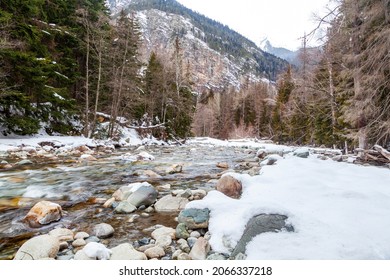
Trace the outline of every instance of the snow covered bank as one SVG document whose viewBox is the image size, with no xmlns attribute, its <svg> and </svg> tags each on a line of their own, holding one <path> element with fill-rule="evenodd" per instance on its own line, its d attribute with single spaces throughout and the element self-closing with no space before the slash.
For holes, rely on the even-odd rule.
<svg viewBox="0 0 390 280">
<path fill-rule="evenodd" d="M 257 236 L 247 246 L 247 259 L 390 259 L 390 170 L 386 168 L 368 167 L 350 164 L 319 160 L 316 156 L 310 156 L 307 160 L 289 154 L 272 166 L 264 166 L 261 171 L 261 175 L 252 177 L 248 175 L 230 174 L 243 182 L 243 194 L 239 200 L 232 199 L 217 191 L 211 191 L 203 200 L 191 202 L 186 208 L 209 208 L 211 212 L 209 227 L 212 236 L 210 243 L 214 250 L 227 253 L 237 244 L 250 218 L 261 213 L 283 214 L 289 217 L 288 222 L 292 224 L 295 232 L 266 233 Z"/>
</svg>

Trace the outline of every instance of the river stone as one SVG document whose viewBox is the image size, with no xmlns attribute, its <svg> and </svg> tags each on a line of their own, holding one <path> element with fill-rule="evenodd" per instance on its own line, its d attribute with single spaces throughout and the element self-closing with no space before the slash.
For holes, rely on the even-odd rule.
<svg viewBox="0 0 390 280">
<path fill-rule="evenodd" d="M 175 251 L 172 255 L 172 260 L 177 260 L 179 255 L 182 253 L 183 253 L 182 250 L 179 249 Z"/>
<path fill-rule="evenodd" d="M 87 244 L 85 240 L 83 239 L 76 239 L 76 240 L 72 242 L 72 246 L 75 247 L 81 247 L 86 245 Z"/>
<path fill-rule="evenodd" d="M 184 190 L 177 194 L 177 196 L 187 198 L 187 199 L 191 197 L 192 195 L 192 191 L 188 189 Z"/>
<path fill-rule="evenodd" d="M 176 237 L 179 239 L 184 238 L 182 239 L 187 239 L 190 235 L 185 224 L 183 223 L 179 223 L 176 228 Z"/>
<path fill-rule="evenodd" d="M 74 260 L 96 260 L 96 258 L 91 258 L 87 256 L 83 250 L 79 250 L 79 252 L 78 250 L 74 256 Z"/>
<path fill-rule="evenodd" d="M 85 239 L 89 237 L 90 235 L 88 233 L 84 232 L 78 232 L 74 237 L 74 239 Z"/>
<path fill-rule="evenodd" d="M 186 253 L 182 253 L 178 255 L 177 260 L 191 260 L 191 257 Z"/>
<path fill-rule="evenodd" d="M 166 255 L 164 249 L 158 246 L 154 246 L 154 247 L 148 249 L 144 252 L 145 254 L 149 259 L 160 258 Z"/>
<path fill-rule="evenodd" d="M 156 200 L 158 195 L 158 192 L 150 185 L 144 185 L 146 184 L 142 185 L 131 194 L 127 199 L 127 201 L 136 207 L 138 207 L 142 205 L 149 206 L 153 204 Z"/>
<path fill-rule="evenodd" d="M 227 260 L 227 257 L 222 254 L 218 253 L 212 253 L 214 254 L 210 254 L 206 259 L 207 260 Z"/>
<path fill-rule="evenodd" d="M 209 214 L 210 213 L 209 209 L 200 209 L 188 208 L 190 209 L 185 209 L 181 211 L 178 217 L 178 222 L 180 223 L 184 223 L 188 229 L 195 229 L 208 228 Z"/>
<path fill-rule="evenodd" d="M 24 159 L 26 160 L 22 160 L 16 163 L 15 165 L 21 166 L 26 165 L 31 165 L 34 163 L 30 160 Z"/>
<path fill-rule="evenodd" d="M 170 212 L 179 211 L 183 209 L 189 201 L 185 198 L 181 197 L 174 197 L 171 195 L 167 195 L 162 198 L 155 203 L 157 204 L 154 205 L 156 212 Z"/>
<path fill-rule="evenodd" d="M 197 242 L 198 238 L 193 237 L 189 237 L 187 240 L 187 242 L 190 248 L 192 248 L 195 244 Z"/>
<path fill-rule="evenodd" d="M 39 227 L 43 225 L 49 224 L 52 222 L 58 221 L 61 219 L 62 215 L 62 210 L 61 206 L 55 203 L 48 201 L 40 201 L 32 207 L 24 219 L 26 220 L 31 227 Z"/>
<path fill-rule="evenodd" d="M 184 167 L 180 164 L 173 164 L 173 165 L 167 168 L 166 171 L 167 174 L 172 174 L 181 173 L 183 168 Z"/>
<path fill-rule="evenodd" d="M 14 260 L 36 260 L 44 258 L 55 258 L 59 250 L 60 246 L 57 237 L 48 235 L 39 235 L 41 236 L 34 237 L 25 242 L 19 249 L 15 255 Z"/>
<path fill-rule="evenodd" d="M 176 239 L 176 230 L 172 228 L 163 226 L 156 229 L 151 233 L 151 236 L 156 240 L 163 236 L 168 236 L 172 239 Z"/>
<path fill-rule="evenodd" d="M 221 192 L 225 194 L 225 195 L 236 199 L 240 198 L 242 191 L 242 185 L 240 181 L 229 175 L 226 175 L 219 179 L 217 183 L 216 190 Z"/>
<path fill-rule="evenodd" d="M 179 239 L 177 242 L 177 244 L 180 250 L 181 250 L 186 253 L 189 253 L 191 249 L 189 245 L 188 246 L 188 242 L 184 239 Z"/>
<path fill-rule="evenodd" d="M 151 170 L 145 170 L 141 171 L 142 175 L 145 176 L 146 176 L 153 179 L 158 179 L 162 178 L 162 176 Z"/>
<path fill-rule="evenodd" d="M 115 202 L 115 198 L 113 197 L 109 198 L 111 199 L 106 200 L 104 204 L 103 205 L 104 208 L 110 208 L 113 204 Z"/>
<path fill-rule="evenodd" d="M 92 242 L 88 243 L 82 250 L 89 258 L 94 259 L 102 260 L 106 260 L 110 259 L 111 253 L 112 253 L 111 250 L 107 249 L 106 246 L 100 243 Z"/>
<path fill-rule="evenodd" d="M 114 228 L 110 225 L 106 223 L 102 223 L 94 226 L 92 231 L 95 236 L 99 238 L 106 238 L 111 237 L 114 233 Z"/>
<path fill-rule="evenodd" d="M 110 260 L 147 260 L 147 256 L 145 254 L 134 249 L 132 245 L 128 243 L 124 243 L 124 244 L 119 245 L 111 249 L 112 253 Z"/>
<path fill-rule="evenodd" d="M 295 156 L 302 158 L 308 158 L 309 156 L 309 150 L 306 148 L 300 148 L 296 150 L 295 150 L 293 154 Z"/>
<path fill-rule="evenodd" d="M 170 184 L 166 184 L 166 185 L 157 186 L 156 188 L 158 191 L 167 192 L 171 190 L 171 186 Z"/>
<path fill-rule="evenodd" d="M 137 208 L 133 205 L 127 201 L 123 201 L 118 204 L 118 205 L 114 210 L 114 212 L 121 214 L 128 214 L 133 212 L 137 210 Z"/>
<path fill-rule="evenodd" d="M 81 155 L 79 159 L 81 160 L 79 161 L 97 161 L 97 159 L 93 156 L 88 154 L 84 154 L 82 155 Z"/>
<path fill-rule="evenodd" d="M 52 236 L 56 237 L 59 241 L 59 242 L 68 241 L 73 241 L 74 239 L 74 232 L 71 230 L 64 228 L 58 228 L 52 230 L 48 233 L 51 237 Z"/>
<path fill-rule="evenodd" d="M 229 164 L 225 162 L 219 162 L 219 164 L 218 162 L 216 166 L 219 168 L 226 169 L 230 168 L 229 167 Z"/>
<path fill-rule="evenodd" d="M 202 237 L 200 237 L 195 243 L 192 248 L 189 255 L 193 260 L 205 260 L 210 250 L 210 246 L 208 241 Z"/>
<path fill-rule="evenodd" d="M 292 226 L 286 224 L 287 216 L 275 214 L 261 214 L 251 218 L 247 224 L 243 234 L 241 238 L 234 249 L 231 255 L 234 259 L 239 253 L 245 254 L 247 244 L 255 237 L 260 234 L 268 232 L 277 232 L 283 230 L 294 231 Z"/>
<path fill-rule="evenodd" d="M 192 231 L 190 235 L 190 236 L 196 238 L 198 238 L 202 235 L 197 231 Z"/>
</svg>

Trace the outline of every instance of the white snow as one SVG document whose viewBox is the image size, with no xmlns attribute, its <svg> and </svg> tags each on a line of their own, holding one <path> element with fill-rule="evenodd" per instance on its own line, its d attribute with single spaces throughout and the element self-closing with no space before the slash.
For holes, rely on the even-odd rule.
<svg viewBox="0 0 390 280">
<path fill-rule="evenodd" d="M 209 208 L 211 212 L 209 227 L 212 236 L 210 242 L 213 250 L 229 253 L 229 245 L 234 248 L 243 233 L 246 224 L 251 217 L 263 213 L 288 215 L 288 222 L 295 228 L 294 232 L 269 233 L 258 235 L 247 246 L 247 259 L 308 259 L 312 260 L 321 259 L 333 260 L 340 259 L 390 259 L 390 170 L 386 168 L 370 167 L 335 162 L 330 160 L 324 161 L 318 159 L 314 156 L 304 159 L 288 154 L 284 159 L 280 158 L 275 166 L 266 166 L 262 168 L 261 175 L 252 177 L 248 175 L 231 174 L 243 183 L 243 194 L 239 200 L 232 199 L 217 191 L 211 191 L 203 200 L 190 202 L 186 208 Z"/>
<path fill-rule="evenodd" d="M 90 242 L 82 249 L 85 254 L 90 258 L 92 259 L 105 260 L 109 260 L 112 253 L 112 251 L 108 249 L 107 248 L 106 246 L 100 243 L 92 242 Z"/>
</svg>

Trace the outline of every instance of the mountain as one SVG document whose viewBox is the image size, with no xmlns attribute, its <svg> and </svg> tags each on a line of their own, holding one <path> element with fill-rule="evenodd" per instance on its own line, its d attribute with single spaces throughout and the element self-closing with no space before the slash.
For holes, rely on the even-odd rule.
<svg viewBox="0 0 390 280">
<path fill-rule="evenodd" d="M 253 42 L 226 26 L 189 9 L 174 0 L 107 0 L 114 17 L 123 9 L 129 13 L 134 13 L 138 19 L 143 35 L 143 44 L 142 51 L 145 62 L 152 52 L 159 54 L 173 54 L 174 48 L 174 38 L 178 37 L 183 53 L 184 63 L 189 67 L 192 74 L 192 80 L 197 90 L 202 91 L 208 89 L 219 90 L 231 85 L 238 90 L 244 81 L 276 80 L 278 74 L 288 67 L 288 62 L 262 50 Z"/>
<path fill-rule="evenodd" d="M 261 49 L 266 52 L 270 53 L 287 61 L 292 64 L 297 65 L 299 64 L 298 59 L 298 57 L 299 51 L 292 51 L 288 49 L 280 47 L 274 47 L 271 43 L 266 37 L 265 39 L 261 41 L 260 46 Z"/>
</svg>

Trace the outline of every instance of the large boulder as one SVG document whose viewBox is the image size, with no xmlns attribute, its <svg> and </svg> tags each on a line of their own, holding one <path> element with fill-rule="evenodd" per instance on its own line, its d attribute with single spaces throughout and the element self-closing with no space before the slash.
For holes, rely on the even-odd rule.
<svg viewBox="0 0 390 280">
<path fill-rule="evenodd" d="M 62 215 L 62 210 L 61 206 L 55 203 L 48 201 L 40 201 L 32 207 L 24 219 L 31 227 L 39 227 L 43 225 L 49 224 L 53 222 L 58 221 L 61 219 Z"/>
<path fill-rule="evenodd" d="M 60 243 L 57 237 L 48 235 L 43 235 L 35 237 L 30 239 L 21 246 L 15 255 L 14 260 L 36 260 L 46 258 L 55 258 L 58 252 L 60 247 Z"/>
<path fill-rule="evenodd" d="M 130 195 L 127 199 L 127 201 L 136 207 L 138 207 L 142 205 L 149 206 L 153 204 L 156 200 L 158 195 L 158 193 L 154 188 L 153 186 L 147 183 L 143 183 L 142 185 L 135 189 L 133 187 L 132 192 Z"/>
<path fill-rule="evenodd" d="M 208 241 L 205 238 L 201 237 L 195 242 L 195 243 L 192 248 L 189 255 L 193 260 L 205 260 L 210 250 L 210 246 Z"/>
<path fill-rule="evenodd" d="M 128 243 L 124 243 L 124 244 L 119 245 L 111 249 L 112 253 L 110 260 L 147 260 L 147 256 L 142 252 L 140 252 L 134 249 L 132 245 Z"/>
<path fill-rule="evenodd" d="M 242 185 L 240 181 L 229 175 L 226 175 L 219 179 L 217 183 L 216 190 L 221 192 L 225 194 L 225 195 L 236 199 L 240 198 L 242 191 Z"/>
<path fill-rule="evenodd" d="M 182 197 L 173 197 L 172 195 L 168 195 L 166 196 L 165 196 L 159 200 L 158 200 L 154 206 L 156 212 L 172 212 L 179 211 L 185 208 L 186 204 L 190 201 L 186 198 Z"/>
<path fill-rule="evenodd" d="M 197 229 L 208 228 L 209 216 L 210 211 L 206 208 L 207 209 L 200 209 L 188 208 L 190 209 L 185 209 L 181 211 L 178 217 L 178 222 L 181 223 L 185 224 L 188 229 Z"/>
<path fill-rule="evenodd" d="M 231 258 L 234 258 L 241 253 L 241 254 L 245 254 L 247 244 L 255 237 L 260 234 L 268 232 L 278 232 L 283 230 L 290 231 L 294 231 L 293 226 L 286 224 L 287 216 L 275 214 L 261 214 L 251 218 L 247 224 L 243 234 L 241 238 L 237 244 L 231 255 Z"/>
<path fill-rule="evenodd" d="M 93 234 L 94 235 L 99 238 L 106 238 L 111 237 L 114 233 L 114 228 L 110 225 L 106 223 L 102 223 L 94 226 L 92 230 Z"/>
</svg>

